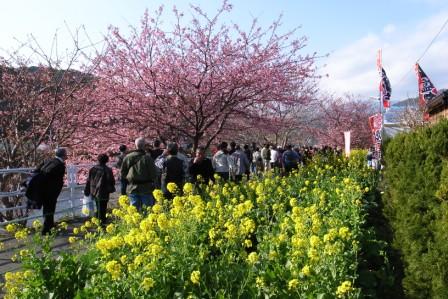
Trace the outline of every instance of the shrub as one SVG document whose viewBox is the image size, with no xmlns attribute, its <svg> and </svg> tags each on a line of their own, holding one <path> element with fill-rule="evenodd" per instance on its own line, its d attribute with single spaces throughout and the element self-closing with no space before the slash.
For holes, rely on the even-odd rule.
<svg viewBox="0 0 448 299">
<path fill-rule="evenodd" d="M 394 230 L 394 246 L 401 251 L 405 269 L 403 284 L 407 298 L 448 298 L 448 254 L 446 229 L 447 225 L 447 201 L 448 164 L 446 160 L 448 153 L 448 121 L 443 121 L 436 125 L 420 129 L 413 132 L 399 135 L 394 138 L 388 143 L 385 153 L 385 170 L 384 174 L 385 198 L 385 212 Z"/>
</svg>

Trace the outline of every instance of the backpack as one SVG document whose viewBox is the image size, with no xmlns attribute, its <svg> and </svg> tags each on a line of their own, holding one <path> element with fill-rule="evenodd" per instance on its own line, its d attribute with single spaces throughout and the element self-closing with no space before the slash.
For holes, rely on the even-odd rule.
<svg viewBox="0 0 448 299">
<path fill-rule="evenodd" d="M 36 171 L 21 184 L 22 187 L 25 192 L 25 196 L 27 200 L 27 209 L 41 209 L 43 204 L 43 196 L 42 192 L 46 186 L 44 186 L 45 180 L 45 174 L 41 171 Z"/>
</svg>

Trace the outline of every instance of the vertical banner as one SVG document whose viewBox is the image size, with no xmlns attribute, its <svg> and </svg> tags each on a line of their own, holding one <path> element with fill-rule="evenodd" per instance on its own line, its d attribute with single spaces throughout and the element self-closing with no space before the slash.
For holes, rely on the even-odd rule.
<svg viewBox="0 0 448 299">
<path fill-rule="evenodd" d="M 344 131 L 345 150 L 345 156 L 348 157 L 350 156 L 350 152 L 351 138 L 351 131 Z"/>
<path fill-rule="evenodd" d="M 379 86 L 380 97 L 384 108 L 390 108 L 390 101 L 391 93 L 392 91 L 390 82 L 384 69 L 382 63 L 382 51 L 383 50 L 379 49 L 377 55 L 377 66 L 379 74 L 381 78 L 381 80 Z"/>
<path fill-rule="evenodd" d="M 372 142 L 374 146 L 374 158 L 378 160 L 378 162 L 381 158 L 382 131 L 382 114 L 378 113 L 368 118 L 370 119 L 369 120 L 369 124 L 372 134 Z"/>
</svg>

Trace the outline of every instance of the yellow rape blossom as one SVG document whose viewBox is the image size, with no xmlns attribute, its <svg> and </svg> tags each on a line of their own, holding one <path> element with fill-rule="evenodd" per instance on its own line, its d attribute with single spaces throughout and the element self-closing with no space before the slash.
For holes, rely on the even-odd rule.
<svg viewBox="0 0 448 299">
<path fill-rule="evenodd" d="M 253 247 L 252 246 L 252 241 L 248 239 L 244 240 L 244 241 L 242 245 L 247 248 Z"/>
<path fill-rule="evenodd" d="M 196 270 L 191 273 L 190 280 L 191 280 L 193 284 L 199 284 L 200 282 L 200 271 Z"/>
<path fill-rule="evenodd" d="M 114 231 L 115 227 L 115 225 L 111 223 L 112 224 L 107 225 L 106 228 L 106 232 L 110 234 L 111 233 Z"/>
<path fill-rule="evenodd" d="M 291 290 L 296 290 L 298 288 L 299 284 L 299 283 L 298 279 L 293 279 L 289 281 L 288 284 L 288 289 Z"/>
<path fill-rule="evenodd" d="M 28 256 L 29 254 L 29 250 L 25 249 L 23 249 L 19 251 L 20 258 L 21 256 L 22 258 Z"/>
<path fill-rule="evenodd" d="M 58 225 L 58 228 L 65 230 L 67 230 L 68 226 L 68 225 L 67 223 L 63 221 L 64 222 L 60 222 Z"/>
<path fill-rule="evenodd" d="M 167 185 L 167 190 L 171 193 L 173 194 L 177 192 L 178 190 L 178 186 L 174 183 L 173 182 L 169 182 Z"/>
<path fill-rule="evenodd" d="M 338 298 L 342 298 L 345 294 L 353 290 L 352 283 L 349 281 L 344 281 L 337 289 L 336 294 Z"/>
<path fill-rule="evenodd" d="M 261 289 L 265 287 L 265 282 L 263 278 L 264 277 L 257 277 L 256 280 L 256 284 L 257 288 Z"/>
<path fill-rule="evenodd" d="M 125 195 L 121 195 L 118 200 L 120 206 L 123 207 L 127 207 L 129 204 L 129 200 L 127 196 Z"/>
<path fill-rule="evenodd" d="M 15 234 L 15 238 L 20 241 L 21 240 L 23 240 L 27 238 L 28 234 L 28 233 L 27 229 L 22 229 L 18 231 Z"/>
<path fill-rule="evenodd" d="M 40 230 L 42 227 L 42 223 L 38 220 L 34 220 L 32 224 L 32 227 L 37 230 Z"/>
<path fill-rule="evenodd" d="M 117 261 L 113 260 L 111 261 L 109 261 L 106 265 L 106 269 L 111 275 L 114 280 L 119 278 L 121 271 L 121 267 L 119 263 Z"/>
<path fill-rule="evenodd" d="M 159 204 L 155 204 L 152 208 L 153 213 L 158 214 L 162 213 L 163 209 L 161 205 Z"/>
<path fill-rule="evenodd" d="M 141 285 L 141 286 L 145 291 L 149 291 L 155 284 L 154 280 L 153 279 L 149 277 L 145 277 L 142 282 Z"/>
<path fill-rule="evenodd" d="M 318 236 L 316 236 L 314 235 L 310 237 L 310 243 L 311 247 L 315 247 L 313 248 L 317 247 L 320 244 L 320 240 Z"/>
<path fill-rule="evenodd" d="M 347 239 L 349 238 L 351 234 L 349 228 L 345 227 L 341 227 L 339 230 L 339 236 L 343 239 Z"/>
<path fill-rule="evenodd" d="M 259 258 L 257 252 L 251 252 L 248 256 L 247 260 L 249 264 L 254 264 L 258 262 Z"/>
<path fill-rule="evenodd" d="M 162 230 L 166 230 L 168 228 L 169 222 L 169 221 L 167 217 L 164 213 L 160 214 L 159 214 L 157 218 L 157 223 L 160 229 Z"/>
<path fill-rule="evenodd" d="M 185 184 L 183 188 L 184 193 L 189 194 L 193 192 L 193 184 L 188 182 L 186 183 Z"/>
<path fill-rule="evenodd" d="M 301 273 L 305 276 L 309 276 L 311 273 L 310 267 L 307 265 L 306 265 L 302 268 Z"/>
<path fill-rule="evenodd" d="M 153 195 L 156 201 L 157 202 L 159 203 L 163 202 L 164 197 L 163 193 L 160 189 L 156 189 L 153 191 Z"/>
<path fill-rule="evenodd" d="M 10 233 L 14 233 L 16 229 L 17 226 L 14 224 L 8 224 L 6 227 L 6 231 Z"/>
</svg>

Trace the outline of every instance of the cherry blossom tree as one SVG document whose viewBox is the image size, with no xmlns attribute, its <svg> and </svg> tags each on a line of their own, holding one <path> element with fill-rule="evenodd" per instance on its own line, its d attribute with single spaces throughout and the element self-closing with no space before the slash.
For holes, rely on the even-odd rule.
<svg viewBox="0 0 448 299">
<path fill-rule="evenodd" d="M 80 67 L 80 60 L 89 61 L 84 54 L 85 49 L 78 43 L 78 30 L 73 35 L 73 48 L 59 53 L 55 42 L 50 50 L 46 51 L 37 40 L 32 38 L 24 44 L 0 57 L 0 168 L 13 168 L 34 167 L 52 154 L 52 150 L 59 145 L 74 148 L 79 145 L 75 138 L 77 132 L 84 130 L 89 124 L 85 121 L 96 103 L 93 98 L 94 88 L 94 79 L 91 74 L 92 65 L 84 67 L 83 71 L 75 70 Z M 22 175 L 13 172 L 0 175 L 0 191 L 15 191 L 22 180 Z M 0 198 L 3 206 L 8 207 L 17 205 L 21 198 L 16 196 Z M 9 211 L 4 215 L 0 213 L 0 219 L 6 218 L 11 219 L 13 211 Z M 73 152 L 69 151 L 73 161 Z M 88 138 L 83 141 L 89 143 Z"/>
<path fill-rule="evenodd" d="M 371 103 L 356 99 L 352 96 L 338 97 L 325 95 L 320 98 L 320 104 L 315 112 L 315 120 L 308 129 L 315 135 L 320 145 L 327 145 L 335 147 L 344 147 L 344 131 L 351 131 L 351 143 L 353 148 L 368 148 L 371 144 L 371 134 L 368 122 L 368 117 L 375 113 L 375 110 Z"/>
<path fill-rule="evenodd" d="M 130 36 L 124 36 L 117 28 L 111 27 L 107 40 L 108 44 L 106 54 L 97 57 L 98 67 L 95 74 L 99 79 L 98 94 L 117 124 L 137 134 L 189 140 L 197 147 L 200 143 L 208 146 L 228 128 L 229 120 L 252 118 L 259 107 L 276 103 L 293 106 L 305 104 L 314 90 L 314 55 L 302 55 L 306 40 L 304 37 L 295 38 L 296 30 L 283 34 L 279 34 L 280 18 L 267 29 L 259 28 L 255 19 L 249 30 L 245 31 L 237 25 L 224 23 L 221 17 L 230 11 L 232 6 L 225 1 L 214 16 L 209 16 L 197 6 L 191 6 L 193 19 L 185 24 L 183 14 L 174 8 L 173 12 L 177 21 L 172 30 L 162 29 L 163 9 L 161 8 L 152 16 L 146 11 L 138 28 L 133 28 Z"/>
</svg>

